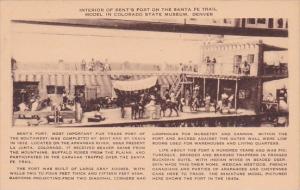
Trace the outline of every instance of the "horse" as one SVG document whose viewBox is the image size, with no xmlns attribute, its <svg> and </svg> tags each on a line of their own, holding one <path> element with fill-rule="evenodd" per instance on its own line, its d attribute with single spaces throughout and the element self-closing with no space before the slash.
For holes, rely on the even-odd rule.
<svg viewBox="0 0 300 190">
<path fill-rule="evenodd" d="M 134 119 L 138 119 L 143 118 L 145 111 L 146 100 L 146 96 L 142 96 L 139 101 L 135 101 L 132 103 L 131 104 L 131 118 Z"/>
<path fill-rule="evenodd" d="M 138 114 L 139 118 L 143 118 L 144 117 L 145 109 L 146 101 L 147 97 L 145 95 L 141 97 L 138 103 Z"/>
<path fill-rule="evenodd" d="M 178 104 L 177 102 L 173 102 L 169 100 L 162 100 L 160 103 L 161 108 L 160 112 L 160 116 L 162 112 L 163 113 L 163 117 L 165 117 L 165 113 L 167 109 L 168 110 L 169 108 L 170 112 L 169 116 L 170 118 L 173 112 L 173 109 L 176 113 L 178 117 L 179 116 L 178 109 Z"/>
<path fill-rule="evenodd" d="M 137 115 L 139 112 L 139 107 L 138 102 L 133 102 L 130 104 L 131 108 L 131 119 L 137 119 Z"/>
</svg>

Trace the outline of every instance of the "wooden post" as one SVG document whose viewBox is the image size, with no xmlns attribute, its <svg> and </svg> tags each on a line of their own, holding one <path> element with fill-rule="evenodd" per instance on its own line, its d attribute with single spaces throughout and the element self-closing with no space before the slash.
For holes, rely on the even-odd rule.
<svg viewBox="0 0 300 190">
<path fill-rule="evenodd" d="M 235 92 L 235 98 L 234 96 L 235 100 L 235 110 L 237 113 L 237 100 L 238 96 L 237 98 L 238 88 L 238 81 L 236 78 Z"/>
<path fill-rule="evenodd" d="M 256 104 L 256 108 L 255 110 L 258 115 L 261 111 L 261 105 L 263 97 L 263 83 L 261 77 L 259 77 L 257 83 L 257 97 Z"/>
<path fill-rule="evenodd" d="M 218 77 L 217 90 L 217 103 L 219 100 L 219 93 L 220 83 L 220 79 Z"/>
<path fill-rule="evenodd" d="M 203 98 L 205 98 L 206 92 L 205 93 L 206 89 L 206 80 L 207 79 L 203 78 Z"/>
<path fill-rule="evenodd" d="M 71 94 L 71 75 L 68 75 L 68 84 L 69 94 Z"/>
<path fill-rule="evenodd" d="M 192 88 L 192 93 L 193 91 L 192 96 L 193 98 L 194 94 L 194 90 L 195 84 L 194 85 L 195 81 L 195 78 L 193 76 L 192 81 L 192 86 L 191 84 Z"/>
<path fill-rule="evenodd" d="M 254 74 L 259 76 L 263 75 L 264 69 L 264 53 L 263 44 L 261 40 L 260 40 L 258 44 L 258 55 L 257 72 Z"/>
</svg>

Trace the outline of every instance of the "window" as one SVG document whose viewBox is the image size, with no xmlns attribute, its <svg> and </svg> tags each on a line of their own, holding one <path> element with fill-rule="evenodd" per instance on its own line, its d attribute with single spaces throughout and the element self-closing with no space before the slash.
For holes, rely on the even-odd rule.
<svg viewBox="0 0 300 190">
<path fill-rule="evenodd" d="M 242 55 L 235 55 L 234 57 L 233 72 L 234 74 L 238 74 L 239 72 L 240 65 L 242 61 Z"/>
<path fill-rule="evenodd" d="M 234 62 L 237 63 L 241 63 L 242 61 L 242 55 L 235 55 L 234 58 Z"/>
<path fill-rule="evenodd" d="M 65 91 L 65 87 L 63 86 L 57 86 L 56 89 L 56 94 L 63 94 Z"/>
<path fill-rule="evenodd" d="M 256 22 L 255 23 L 255 18 L 249 18 L 248 20 L 247 18 L 247 23 L 250 24 L 255 24 Z"/>
<path fill-rule="evenodd" d="M 55 94 L 55 86 L 53 85 L 48 85 L 47 88 L 47 94 Z"/>
<path fill-rule="evenodd" d="M 277 25 L 278 23 L 278 28 L 283 28 L 283 19 L 281 17 L 279 20 L 278 18 Z"/>
<path fill-rule="evenodd" d="M 254 63 L 254 54 L 248 54 L 247 57 L 247 62 L 251 64 Z"/>
<path fill-rule="evenodd" d="M 258 24 L 266 24 L 266 19 L 262 18 L 258 18 L 257 21 Z"/>
<path fill-rule="evenodd" d="M 65 92 L 65 88 L 66 87 L 62 86 L 48 85 L 47 88 L 47 94 L 63 94 Z"/>
<path fill-rule="evenodd" d="M 274 23 L 274 19 L 273 18 L 269 18 L 268 23 L 268 28 L 273 28 L 274 26 L 273 27 Z"/>
<path fill-rule="evenodd" d="M 223 23 L 226 24 L 231 24 L 231 19 L 223 19 Z"/>
</svg>

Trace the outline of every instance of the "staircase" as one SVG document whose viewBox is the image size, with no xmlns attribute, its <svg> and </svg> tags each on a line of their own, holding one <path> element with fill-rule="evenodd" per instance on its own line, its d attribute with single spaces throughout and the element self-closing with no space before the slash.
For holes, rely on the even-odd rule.
<svg viewBox="0 0 300 190">
<path fill-rule="evenodd" d="M 178 98 L 181 93 L 183 86 L 183 82 L 186 82 L 187 81 L 186 76 L 187 75 L 179 75 L 173 83 L 171 87 L 170 92 L 173 91 L 175 93 L 175 97 Z"/>
</svg>

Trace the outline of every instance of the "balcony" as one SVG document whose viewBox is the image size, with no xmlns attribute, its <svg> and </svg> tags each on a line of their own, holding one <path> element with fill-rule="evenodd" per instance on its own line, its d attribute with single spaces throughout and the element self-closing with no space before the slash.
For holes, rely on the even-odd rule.
<svg viewBox="0 0 300 190">
<path fill-rule="evenodd" d="M 265 63 L 263 67 L 262 75 L 265 80 L 266 81 L 274 79 L 278 79 L 287 78 L 288 76 L 288 67 L 287 63 L 281 63 L 277 65 L 269 65 Z"/>
</svg>

